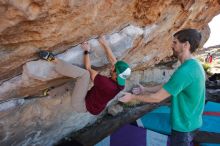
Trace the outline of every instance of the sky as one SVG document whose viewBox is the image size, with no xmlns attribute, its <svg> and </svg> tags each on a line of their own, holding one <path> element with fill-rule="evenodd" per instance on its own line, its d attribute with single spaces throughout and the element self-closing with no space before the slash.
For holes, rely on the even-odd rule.
<svg viewBox="0 0 220 146">
<path fill-rule="evenodd" d="M 205 48 L 210 46 L 219 45 L 220 45 L 220 14 L 216 16 L 209 22 L 208 26 L 209 25 L 211 32 L 210 36 L 206 43 L 204 45 Z"/>
</svg>

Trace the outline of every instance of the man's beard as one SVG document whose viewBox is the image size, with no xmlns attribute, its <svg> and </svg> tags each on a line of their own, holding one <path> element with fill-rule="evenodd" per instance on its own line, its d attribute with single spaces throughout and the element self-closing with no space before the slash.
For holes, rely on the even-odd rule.
<svg viewBox="0 0 220 146">
<path fill-rule="evenodd" d="M 178 52 L 176 52 L 172 47 L 173 53 L 172 57 L 178 58 Z"/>
<path fill-rule="evenodd" d="M 174 57 L 178 59 L 183 53 L 183 48 L 179 50 L 179 52 L 174 50 L 175 49 L 171 49 L 173 50 L 173 58 Z"/>
</svg>

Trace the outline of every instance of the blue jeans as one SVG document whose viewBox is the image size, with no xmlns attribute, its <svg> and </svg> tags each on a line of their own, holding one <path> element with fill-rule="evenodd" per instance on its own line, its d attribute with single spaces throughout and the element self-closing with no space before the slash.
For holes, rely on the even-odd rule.
<svg viewBox="0 0 220 146">
<path fill-rule="evenodd" d="M 181 132 L 173 130 L 171 132 L 171 146 L 192 146 L 191 144 L 195 135 L 195 134 L 197 131 L 197 130 L 190 132 Z"/>
</svg>

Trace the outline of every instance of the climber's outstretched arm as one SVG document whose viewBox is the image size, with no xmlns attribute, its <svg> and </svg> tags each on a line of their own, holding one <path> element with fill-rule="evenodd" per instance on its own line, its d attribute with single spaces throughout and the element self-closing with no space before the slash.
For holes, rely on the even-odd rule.
<svg viewBox="0 0 220 146">
<path fill-rule="evenodd" d="M 85 42 L 81 44 L 81 48 L 85 49 L 84 50 L 84 60 L 85 68 L 89 71 L 91 80 L 94 81 L 95 78 L 98 73 L 97 71 L 91 68 L 90 57 L 89 58 L 90 51 L 90 47 L 88 43 L 89 42 Z"/>
<path fill-rule="evenodd" d="M 105 36 L 100 36 L 98 40 L 104 50 L 106 54 L 108 59 L 112 66 L 115 66 L 113 65 L 117 62 L 116 58 L 113 53 L 107 42 L 104 37 Z"/>
</svg>

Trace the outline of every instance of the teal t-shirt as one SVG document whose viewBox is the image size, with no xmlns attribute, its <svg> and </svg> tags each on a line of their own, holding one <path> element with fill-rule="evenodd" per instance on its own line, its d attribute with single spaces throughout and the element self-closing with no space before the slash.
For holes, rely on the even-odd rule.
<svg viewBox="0 0 220 146">
<path fill-rule="evenodd" d="M 194 130 L 202 126 L 202 115 L 204 107 L 205 101 L 205 74 L 202 66 L 197 60 L 193 59 L 189 59 L 184 62 L 173 74 L 170 79 L 163 87 L 166 91 L 172 95 L 171 103 L 171 125 L 172 129 L 177 131 L 184 132 L 189 132 Z"/>
</svg>

